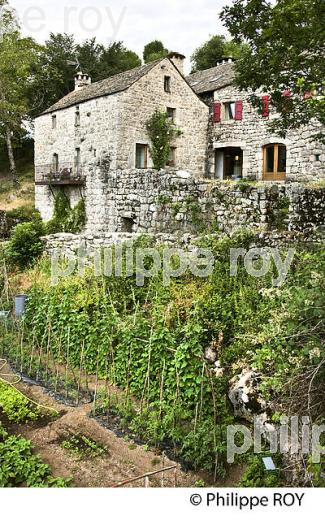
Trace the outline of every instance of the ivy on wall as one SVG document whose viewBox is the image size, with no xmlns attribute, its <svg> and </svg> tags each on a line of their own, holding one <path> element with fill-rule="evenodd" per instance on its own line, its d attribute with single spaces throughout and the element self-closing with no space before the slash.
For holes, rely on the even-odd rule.
<svg viewBox="0 0 325 520">
<path fill-rule="evenodd" d="M 151 141 L 150 152 L 155 169 L 162 169 L 167 165 L 171 150 L 171 145 L 175 138 L 181 135 L 181 131 L 176 128 L 166 112 L 160 112 L 156 110 L 147 122 L 146 124 L 146 128 Z"/>
</svg>

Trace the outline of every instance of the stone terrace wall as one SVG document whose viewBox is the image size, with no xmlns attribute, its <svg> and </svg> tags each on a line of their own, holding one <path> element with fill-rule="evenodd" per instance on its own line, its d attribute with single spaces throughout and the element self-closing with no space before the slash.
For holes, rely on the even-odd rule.
<svg viewBox="0 0 325 520">
<path fill-rule="evenodd" d="M 217 229 L 221 231 L 230 232 L 240 227 L 247 227 L 258 230 L 268 230 L 273 229 L 305 232 L 324 225 L 325 205 L 325 189 L 308 188 L 297 183 L 257 184 L 244 182 L 234 183 L 227 183 L 203 179 L 195 179 L 186 172 L 143 170 L 127 170 L 111 171 L 94 164 L 87 177 L 86 197 L 87 223 L 86 233 L 99 235 L 118 232 L 143 233 L 196 234 L 201 231 Z"/>
</svg>

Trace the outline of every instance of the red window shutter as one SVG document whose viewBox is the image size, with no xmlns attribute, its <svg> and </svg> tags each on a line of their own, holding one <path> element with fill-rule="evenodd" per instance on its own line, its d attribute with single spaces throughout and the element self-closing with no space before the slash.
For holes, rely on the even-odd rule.
<svg viewBox="0 0 325 520">
<path fill-rule="evenodd" d="M 235 106 L 235 120 L 242 120 L 243 118 L 243 101 L 239 100 L 240 101 L 236 101 Z"/>
<path fill-rule="evenodd" d="M 263 110 L 262 117 L 269 117 L 269 96 L 267 95 L 262 97 L 263 106 Z"/>
<path fill-rule="evenodd" d="M 214 103 L 214 108 L 213 117 L 214 123 L 219 123 L 221 120 L 221 103 Z"/>
</svg>

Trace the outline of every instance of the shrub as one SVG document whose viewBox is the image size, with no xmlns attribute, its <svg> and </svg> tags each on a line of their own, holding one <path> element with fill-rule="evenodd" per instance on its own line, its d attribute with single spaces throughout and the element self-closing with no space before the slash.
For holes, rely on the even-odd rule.
<svg viewBox="0 0 325 520">
<path fill-rule="evenodd" d="M 6 251 L 7 257 L 16 265 L 23 269 L 32 265 L 35 261 L 43 253 L 44 245 L 41 240 L 41 238 L 45 233 L 45 227 L 40 218 L 36 218 L 31 222 L 19 224 L 12 230 L 10 239 Z"/>
</svg>

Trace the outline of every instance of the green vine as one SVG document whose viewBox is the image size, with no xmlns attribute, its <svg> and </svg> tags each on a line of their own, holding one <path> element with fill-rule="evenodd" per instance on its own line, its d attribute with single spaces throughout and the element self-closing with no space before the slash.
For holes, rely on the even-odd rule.
<svg viewBox="0 0 325 520">
<path fill-rule="evenodd" d="M 63 232 L 77 233 L 81 231 L 85 225 L 86 219 L 85 201 L 81 199 L 74 208 L 71 208 L 70 201 L 63 191 L 60 191 L 55 199 L 53 218 L 51 220 L 47 225 L 47 232 L 51 234 Z"/>
<path fill-rule="evenodd" d="M 171 149 L 171 145 L 175 138 L 181 135 L 181 131 L 174 126 L 165 112 L 160 112 L 156 110 L 147 122 L 146 124 L 146 128 L 151 141 L 150 153 L 152 158 L 155 169 L 163 169 L 166 165 L 168 161 Z"/>
</svg>

